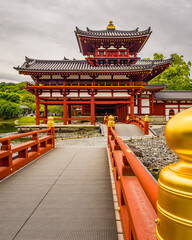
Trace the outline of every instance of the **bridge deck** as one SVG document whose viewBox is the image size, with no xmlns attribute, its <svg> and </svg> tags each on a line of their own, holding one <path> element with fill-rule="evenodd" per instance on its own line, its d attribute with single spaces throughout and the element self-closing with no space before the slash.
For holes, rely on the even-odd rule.
<svg viewBox="0 0 192 240">
<path fill-rule="evenodd" d="M 0 187 L 0 240 L 7 240 L 13 239 L 20 240 L 34 239 L 43 240 L 55 239 L 59 240 L 92 239 L 108 239 L 110 240 L 117 239 L 117 234 L 109 173 L 106 148 L 102 147 L 70 147 L 68 146 L 55 149 L 29 165 L 7 179 L 1 182 Z"/>
</svg>

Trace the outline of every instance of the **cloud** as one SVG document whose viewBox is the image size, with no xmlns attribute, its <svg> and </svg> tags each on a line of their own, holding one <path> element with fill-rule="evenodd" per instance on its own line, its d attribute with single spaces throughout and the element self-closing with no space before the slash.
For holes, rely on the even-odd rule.
<svg viewBox="0 0 192 240">
<path fill-rule="evenodd" d="M 129 0 L 96 0 L 54 0 L 7 0 L 0 2 L 0 73 L 5 74 L 7 79 L 21 79 L 16 71 L 11 67 L 21 65 L 24 61 L 24 56 L 41 59 L 61 59 L 65 56 L 72 59 L 73 57 L 80 59 L 85 58 L 80 54 L 74 31 L 76 26 L 82 29 L 90 28 L 91 29 L 106 29 L 109 20 L 113 20 L 117 30 L 118 29 L 130 30 L 138 27 L 141 31 L 151 26 L 153 32 L 149 40 L 143 49 L 139 56 L 144 57 L 152 57 L 154 52 L 161 52 L 167 57 L 174 52 L 182 54 L 187 61 L 191 59 L 192 39 L 191 23 L 192 3 L 190 0 L 137 0 L 133 1 Z"/>
</svg>

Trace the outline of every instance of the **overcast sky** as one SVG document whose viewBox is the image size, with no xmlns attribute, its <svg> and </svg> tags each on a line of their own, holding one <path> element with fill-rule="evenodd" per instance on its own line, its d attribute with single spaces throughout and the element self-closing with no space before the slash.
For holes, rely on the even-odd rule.
<svg viewBox="0 0 192 240">
<path fill-rule="evenodd" d="M 113 20 L 116 29 L 123 30 L 132 30 L 139 27 L 139 30 L 144 30 L 151 26 L 152 34 L 147 43 L 139 54 L 141 58 L 148 57 L 152 58 L 154 52 L 163 53 L 166 58 L 169 58 L 171 53 L 177 53 L 184 56 L 185 61 L 192 61 L 192 0 L 1 0 L 0 7 L 0 81 L 28 81 L 29 77 L 19 75 L 13 66 L 21 66 L 25 59 L 25 56 L 38 59 L 56 59 L 61 60 L 65 56 L 70 59 L 84 59 L 79 50 L 76 38 L 74 32 L 76 26 L 84 31 L 88 27 L 94 30 L 102 30 L 106 29 L 109 20 Z"/>
</svg>

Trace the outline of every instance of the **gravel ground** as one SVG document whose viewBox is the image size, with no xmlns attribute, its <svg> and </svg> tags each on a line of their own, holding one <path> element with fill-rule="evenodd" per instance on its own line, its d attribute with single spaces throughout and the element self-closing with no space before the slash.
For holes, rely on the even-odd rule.
<svg viewBox="0 0 192 240">
<path fill-rule="evenodd" d="M 178 161 L 178 156 L 167 146 L 164 135 L 164 127 L 160 127 L 162 128 L 155 129 L 155 131 L 158 135 L 158 137 L 152 139 L 136 140 L 128 141 L 126 142 L 132 149 L 140 160 L 148 169 L 154 176 L 159 174 L 160 170 L 166 166 L 170 164 Z"/>
</svg>

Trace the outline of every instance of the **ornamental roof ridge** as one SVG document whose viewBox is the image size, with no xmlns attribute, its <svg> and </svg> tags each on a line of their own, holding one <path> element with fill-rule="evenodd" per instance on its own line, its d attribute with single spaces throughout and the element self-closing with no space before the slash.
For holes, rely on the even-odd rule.
<svg viewBox="0 0 192 240">
<path fill-rule="evenodd" d="M 29 58 L 25 56 L 25 62 L 29 63 L 33 61 L 38 62 L 64 62 L 62 61 L 67 62 L 67 61 L 72 62 L 72 61 L 75 62 L 73 61 L 78 62 L 78 61 L 81 62 L 87 62 L 86 60 L 82 59 L 78 59 L 72 58 L 74 59 L 69 59 L 64 56 L 64 58 L 62 59 L 54 59 L 56 60 L 52 59 L 53 60 L 47 59 L 39 59 Z"/>
<path fill-rule="evenodd" d="M 98 37 L 131 37 L 135 36 L 150 35 L 152 32 L 150 26 L 148 29 L 141 31 L 139 31 L 139 28 L 137 28 L 134 30 L 127 31 L 125 30 L 120 30 L 112 29 L 114 30 L 109 29 L 105 30 L 92 30 L 88 28 L 87 27 L 87 32 L 86 30 L 82 30 L 77 27 L 76 28 L 75 34 L 78 35 L 82 35 Z"/>
<path fill-rule="evenodd" d="M 110 29 L 100 30 L 93 30 L 87 27 L 86 29 L 88 33 L 89 32 L 95 33 L 102 32 L 112 32 L 110 31 L 120 32 L 133 33 L 138 32 L 139 28 L 137 27 L 136 29 L 132 30 L 115 30 L 117 29 L 111 30 L 112 29 L 108 30 Z M 78 31 L 82 31 L 87 32 L 83 30 L 82 30 L 76 27 L 76 29 L 78 29 Z"/>
<path fill-rule="evenodd" d="M 159 65 L 167 63 L 172 63 L 173 62 L 173 58 L 171 57 L 172 58 L 165 59 L 151 60 L 149 60 L 139 59 L 136 64 L 148 63 L 147 62 L 150 64 L 151 63 L 153 65 Z"/>
</svg>

